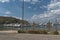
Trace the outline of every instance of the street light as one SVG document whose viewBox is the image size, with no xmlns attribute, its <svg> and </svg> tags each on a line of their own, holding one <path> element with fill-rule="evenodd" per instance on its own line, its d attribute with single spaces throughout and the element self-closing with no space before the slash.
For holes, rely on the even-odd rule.
<svg viewBox="0 0 60 40">
<path fill-rule="evenodd" d="M 22 20 L 24 20 L 24 0 L 22 0 Z"/>
<path fill-rule="evenodd" d="M 24 0 L 22 0 L 22 21 L 21 28 L 23 28 L 24 22 Z"/>
</svg>

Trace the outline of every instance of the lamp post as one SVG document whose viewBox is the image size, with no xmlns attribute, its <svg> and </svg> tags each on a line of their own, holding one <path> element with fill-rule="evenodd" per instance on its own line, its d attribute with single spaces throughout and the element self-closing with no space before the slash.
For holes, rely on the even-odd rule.
<svg viewBox="0 0 60 40">
<path fill-rule="evenodd" d="M 22 20 L 24 20 L 24 0 L 22 0 Z"/>
<path fill-rule="evenodd" d="M 22 27 L 23 28 L 24 22 L 24 0 L 22 0 L 22 20 L 21 29 Z M 22 29 L 22 30 L 23 30 L 23 29 Z"/>
</svg>

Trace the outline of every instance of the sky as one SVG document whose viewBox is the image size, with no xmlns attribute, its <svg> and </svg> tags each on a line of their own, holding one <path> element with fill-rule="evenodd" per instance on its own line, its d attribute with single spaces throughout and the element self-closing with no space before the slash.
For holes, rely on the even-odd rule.
<svg viewBox="0 0 60 40">
<path fill-rule="evenodd" d="M 24 19 L 30 22 L 41 23 L 48 23 L 46 22 L 51 21 L 53 23 L 57 20 L 59 23 L 60 21 L 60 0 L 24 0 Z M 9 16 L 14 17 L 21 19 L 22 19 L 22 0 L 0 0 L 0 16 L 4 16 L 11 17 Z"/>
</svg>

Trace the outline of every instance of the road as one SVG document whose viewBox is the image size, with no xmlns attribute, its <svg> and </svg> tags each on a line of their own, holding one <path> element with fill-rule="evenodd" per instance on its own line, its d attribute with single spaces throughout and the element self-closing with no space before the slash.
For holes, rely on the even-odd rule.
<svg viewBox="0 0 60 40">
<path fill-rule="evenodd" d="M 39 34 L 20 34 L 14 33 L 16 34 L 12 33 L 11 34 L 7 33 L 0 33 L 0 40 L 60 40 L 60 35 L 45 35 L 41 34 L 43 35 Z"/>
</svg>

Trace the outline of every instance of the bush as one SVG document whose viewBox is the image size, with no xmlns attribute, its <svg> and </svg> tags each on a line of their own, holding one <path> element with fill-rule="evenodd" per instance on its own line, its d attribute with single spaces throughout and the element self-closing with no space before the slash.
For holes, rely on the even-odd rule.
<svg viewBox="0 0 60 40">
<path fill-rule="evenodd" d="M 45 30 L 40 30 L 40 34 L 47 34 L 47 31 Z"/>
<path fill-rule="evenodd" d="M 55 31 L 52 33 L 58 35 L 60 33 L 57 31 Z"/>
<path fill-rule="evenodd" d="M 18 30 L 18 33 L 26 33 L 26 32 L 22 30 Z"/>
<path fill-rule="evenodd" d="M 29 30 L 28 33 L 35 34 L 46 34 L 48 33 L 44 30 L 35 31 L 33 30 Z"/>
<path fill-rule="evenodd" d="M 40 32 L 39 31 L 29 30 L 28 33 L 35 34 L 40 34 Z"/>
<path fill-rule="evenodd" d="M 48 34 L 54 34 L 52 32 L 48 32 Z"/>
</svg>

